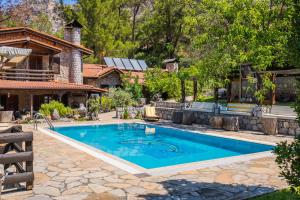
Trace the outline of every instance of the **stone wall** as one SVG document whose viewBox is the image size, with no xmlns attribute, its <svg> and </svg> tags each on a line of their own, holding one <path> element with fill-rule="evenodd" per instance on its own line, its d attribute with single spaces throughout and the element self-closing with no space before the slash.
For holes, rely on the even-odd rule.
<svg viewBox="0 0 300 200">
<path fill-rule="evenodd" d="M 71 50 L 67 50 L 57 55 L 60 57 L 60 69 L 59 74 L 55 74 L 54 76 L 54 80 L 61 82 L 69 82 L 69 73 L 71 65 Z"/>
<path fill-rule="evenodd" d="M 262 131 L 263 127 L 262 122 L 262 117 L 256 117 L 245 115 L 239 115 L 221 114 L 221 116 L 237 116 L 239 119 L 239 123 L 240 129 L 256 131 Z M 292 135 L 292 136 L 300 134 L 300 129 L 296 119 L 282 118 L 277 118 L 277 124 L 278 132 L 279 134 L 288 135 Z M 209 112 L 195 111 L 186 111 L 189 112 L 193 112 L 194 117 L 193 118 L 193 123 L 197 124 L 206 125 L 210 125 L 209 122 L 210 118 L 214 116 L 214 114 Z M 177 111 L 181 109 L 172 108 L 160 107 L 156 107 L 156 114 L 162 119 L 168 120 L 172 120 L 172 116 L 174 111 Z"/>
<path fill-rule="evenodd" d="M 98 83 L 97 87 L 108 86 L 117 87 L 115 86 L 120 86 L 122 83 L 120 76 L 120 74 L 116 72 L 113 72 L 103 77 L 98 79 Z"/>
<path fill-rule="evenodd" d="M 184 108 L 185 105 L 181 103 L 173 102 L 166 102 L 163 101 L 159 102 L 155 102 L 155 106 L 158 107 L 165 108 L 169 108 L 180 109 Z"/>
</svg>

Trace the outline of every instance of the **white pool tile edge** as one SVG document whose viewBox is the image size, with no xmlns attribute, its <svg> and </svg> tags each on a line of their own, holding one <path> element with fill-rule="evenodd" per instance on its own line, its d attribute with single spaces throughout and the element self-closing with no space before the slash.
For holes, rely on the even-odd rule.
<svg viewBox="0 0 300 200">
<path fill-rule="evenodd" d="M 270 151 L 255 153 L 216 159 L 204 161 L 195 162 L 184 164 L 180 164 L 171 166 L 148 169 L 139 166 L 115 156 L 75 140 L 51 130 L 44 128 L 38 127 L 38 131 L 52 137 L 88 154 L 105 162 L 132 174 L 140 174 L 144 173 L 148 174 L 152 176 L 167 175 L 179 173 L 185 171 L 196 170 L 205 168 L 210 167 L 218 166 L 227 165 L 239 162 L 244 162 L 256 159 L 273 156 L 272 152 Z M 214 133 L 202 132 L 190 130 L 186 130 L 186 131 L 225 138 L 233 139 L 263 144 L 272 145 L 277 145 L 269 142 L 264 142 L 260 141 L 231 136 L 227 136 L 219 135 Z M 88 124 L 80 124 L 76 125 L 72 124 L 68 125 L 59 125 L 55 127 L 81 126 L 98 125 L 128 123 L 136 123 L 148 125 L 152 125 L 181 130 L 185 130 L 179 128 L 140 122 L 119 122 L 115 123 L 110 123 Z"/>
</svg>

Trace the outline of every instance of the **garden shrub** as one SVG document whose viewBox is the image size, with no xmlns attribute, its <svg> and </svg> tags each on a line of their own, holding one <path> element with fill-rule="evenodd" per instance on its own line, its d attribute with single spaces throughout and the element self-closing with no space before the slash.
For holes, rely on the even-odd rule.
<svg viewBox="0 0 300 200">
<path fill-rule="evenodd" d="M 129 112 L 127 108 L 125 108 L 124 111 L 123 115 L 123 119 L 129 119 Z"/>
<path fill-rule="evenodd" d="M 276 158 L 276 162 L 278 165 L 281 171 L 281 176 L 282 176 L 287 180 L 288 184 L 294 187 L 299 187 L 300 185 L 300 136 L 298 136 L 291 144 L 286 141 L 279 143 L 276 148 L 275 146 L 274 152 L 277 156 Z"/>
<path fill-rule="evenodd" d="M 45 116 L 50 116 L 56 108 L 60 116 L 65 117 L 73 114 L 73 110 L 69 107 L 64 106 L 64 104 L 57 101 L 50 101 L 50 102 L 46 104 L 42 104 L 40 108 L 39 112 Z"/>
<path fill-rule="evenodd" d="M 101 110 L 104 111 L 110 111 L 113 107 L 113 101 L 110 97 L 104 96 L 103 96 L 101 100 Z"/>
<path fill-rule="evenodd" d="M 100 98 L 91 98 L 89 99 L 88 99 L 87 103 L 88 107 L 88 111 L 90 115 L 90 116 L 95 117 L 97 117 L 98 112 L 99 114 L 100 106 Z"/>
<path fill-rule="evenodd" d="M 125 107 L 133 105 L 135 101 L 132 99 L 131 94 L 121 89 L 113 89 L 109 91 L 109 96 L 112 100 L 112 105 L 115 107 Z"/>
<path fill-rule="evenodd" d="M 137 111 L 137 113 L 135 117 L 135 119 L 142 119 L 142 112 L 141 111 Z"/>
</svg>

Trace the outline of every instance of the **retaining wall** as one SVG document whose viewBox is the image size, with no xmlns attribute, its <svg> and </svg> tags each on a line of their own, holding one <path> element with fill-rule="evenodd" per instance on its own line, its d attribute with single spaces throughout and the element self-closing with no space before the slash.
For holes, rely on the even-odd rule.
<svg viewBox="0 0 300 200">
<path fill-rule="evenodd" d="M 240 128 L 246 130 L 259 131 L 263 131 L 262 118 L 272 118 L 265 116 L 261 117 L 257 117 L 245 115 L 220 114 L 220 116 L 234 116 L 239 118 L 239 124 Z M 278 132 L 279 134 L 288 135 L 292 135 L 292 136 L 300 134 L 300 129 L 298 124 L 295 118 L 281 117 L 276 117 L 277 119 L 277 124 Z M 172 116 L 174 111 L 178 111 L 182 109 L 178 109 L 179 105 L 175 106 L 173 102 L 172 105 L 163 104 L 167 107 L 156 107 L 156 114 L 162 119 L 168 120 L 172 120 Z M 200 111 L 186 111 L 189 112 L 193 112 L 193 123 L 204 125 L 209 125 L 209 121 L 211 117 L 215 116 L 213 113 Z M 168 102 L 163 102 L 166 103 Z"/>
</svg>

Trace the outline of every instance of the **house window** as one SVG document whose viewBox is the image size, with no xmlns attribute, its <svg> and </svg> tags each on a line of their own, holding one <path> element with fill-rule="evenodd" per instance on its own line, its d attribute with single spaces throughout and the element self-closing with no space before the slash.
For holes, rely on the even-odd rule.
<svg viewBox="0 0 300 200">
<path fill-rule="evenodd" d="M 48 103 L 47 104 L 51 102 L 53 100 L 54 100 L 52 96 L 44 96 L 44 103 Z"/>
<path fill-rule="evenodd" d="M 30 55 L 29 58 L 29 69 L 40 70 L 44 69 L 43 68 L 43 58 L 42 56 L 34 55 Z"/>
</svg>

